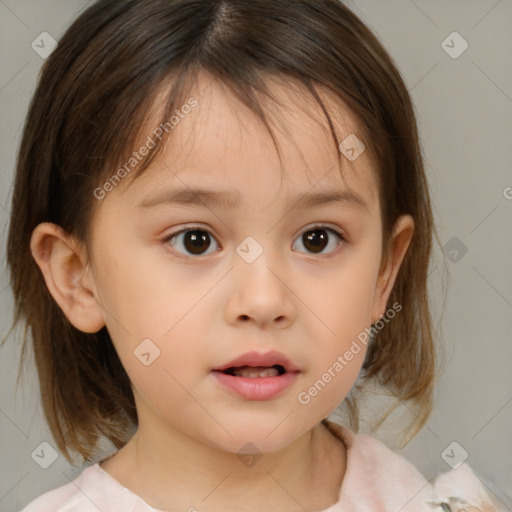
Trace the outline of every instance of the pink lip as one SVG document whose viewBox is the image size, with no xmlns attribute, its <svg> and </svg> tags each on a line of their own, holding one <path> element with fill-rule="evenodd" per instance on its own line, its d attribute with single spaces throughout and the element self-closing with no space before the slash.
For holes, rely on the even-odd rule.
<svg viewBox="0 0 512 512">
<path fill-rule="evenodd" d="M 290 372 L 274 377 L 258 377 L 254 378 L 238 377 L 230 375 L 215 370 L 211 373 L 218 379 L 221 384 L 236 394 L 248 400 L 268 400 L 277 396 L 294 383 L 300 372 Z"/>
<path fill-rule="evenodd" d="M 277 396 L 283 392 L 295 382 L 301 370 L 284 355 L 276 351 L 272 351 L 264 353 L 253 351 L 245 354 L 223 365 L 213 369 L 212 373 L 218 380 L 221 384 L 231 392 L 248 400 L 268 400 Z M 258 367 L 271 367 L 275 365 L 282 366 L 285 370 L 284 374 L 272 377 L 257 377 L 253 378 L 243 377 L 238 377 L 222 372 L 228 368 L 245 366 Z"/>
<path fill-rule="evenodd" d="M 232 367 L 250 366 L 255 367 L 271 367 L 275 365 L 280 365 L 288 372 L 296 372 L 301 370 L 296 366 L 285 356 L 281 353 L 276 351 L 272 351 L 264 353 L 253 351 L 251 351 L 219 367 L 214 368 L 213 371 L 222 371 Z"/>
</svg>

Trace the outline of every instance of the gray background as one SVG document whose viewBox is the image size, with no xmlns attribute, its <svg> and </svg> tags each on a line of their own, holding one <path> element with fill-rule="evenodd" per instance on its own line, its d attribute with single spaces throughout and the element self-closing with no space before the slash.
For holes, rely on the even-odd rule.
<svg viewBox="0 0 512 512">
<path fill-rule="evenodd" d="M 433 306 L 439 324 L 446 365 L 437 392 L 434 414 L 418 435 L 402 451 L 428 479 L 451 468 L 447 462 L 468 453 L 468 464 L 483 478 L 488 489 L 506 510 L 512 510 L 512 234 L 512 31 L 512 0 L 413 0 L 356 0 L 348 3 L 378 35 L 397 62 L 416 105 L 442 248 L 437 248 L 431 278 Z M 55 0 L 0 0 L 0 101 L 3 111 L 0 120 L 0 144 L 1 186 L 0 199 L 1 249 L 4 256 L 16 152 L 25 114 L 43 60 L 30 45 L 44 31 L 58 40 L 70 21 L 90 2 Z M 69 466 L 61 455 L 48 469 L 42 469 L 30 456 L 42 441 L 54 444 L 41 414 L 35 370 L 29 368 L 16 392 L 20 337 L 11 335 L 0 353 L 0 511 L 16 511 L 37 496 L 74 478 L 83 468 Z M 11 324 L 12 298 L 3 255 L 0 288 L 1 325 L 0 336 L 5 336 Z M 451 58 L 441 44 L 455 30 L 470 44 L 458 58 Z M 394 415 L 376 435 L 393 447 L 403 419 Z M 364 418 L 368 419 L 385 402 L 377 397 L 365 402 Z M 452 279 L 444 306 L 441 284 L 442 268 L 447 267 Z M 449 38 L 447 44 L 458 50 L 461 42 Z"/>
</svg>

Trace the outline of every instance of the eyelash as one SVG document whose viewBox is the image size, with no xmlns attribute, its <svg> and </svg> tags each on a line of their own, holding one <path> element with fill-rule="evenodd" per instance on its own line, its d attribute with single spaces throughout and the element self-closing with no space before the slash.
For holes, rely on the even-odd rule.
<svg viewBox="0 0 512 512">
<path fill-rule="evenodd" d="M 198 259 L 209 256 L 211 254 L 203 255 L 185 255 L 171 248 L 169 242 L 181 234 L 191 231 L 198 231 L 208 233 L 216 242 L 219 245 L 212 233 L 209 230 L 197 225 L 190 225 L 165 237 L 163 241 L 166 243 L 173 254 L 180 258 L 189 260 L 192 259 Z M 325 254 L 323 252 L 319 253 L 308 252 L 303 254 L 308 254 L 312 256 L 318 255 L 326 257 L 329 257 L 338 252 L 343 242 L 346 242 L 346 238 L 336 229 L 329 225 L 323 224 L 317 224 L 308 227 L 302 231 L 296 239 L 301 238 L 306 232 L 321 230 L 328 231 L 334 234 L 338 241 L 336 248 L 330 252 Z"/>
</svg>

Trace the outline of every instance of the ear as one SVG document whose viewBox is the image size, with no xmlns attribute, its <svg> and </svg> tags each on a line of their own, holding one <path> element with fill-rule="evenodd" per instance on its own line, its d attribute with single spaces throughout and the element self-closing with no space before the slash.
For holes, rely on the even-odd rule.
<svg viewBox="0 0 512 512">
<path fill-rule="evenodd" d="M 58 225 L 46 222 L 38 225 L 33 231 L 30 244 L 32 254 L 42 273 L 49 291 L 69 321 L 78 329 L 87 333 L 93 333 L 99 331 L 105 324 L 101 308 L 95 298 L 95 293 L 94 283 L 79 245 Z"/>
<path fill-rule="evenodd" d="M 387 303 L 396 279 L 400 267 L 411 241 L 414 230 L 414 219 L 409 215 L 402 215 L 395 223 L 387 254 L 383 255 L 381 267 L 379 271 L 373 304 L 372 313 L 372 324 L 380 319 L 385 312 Z"/>
</svg>

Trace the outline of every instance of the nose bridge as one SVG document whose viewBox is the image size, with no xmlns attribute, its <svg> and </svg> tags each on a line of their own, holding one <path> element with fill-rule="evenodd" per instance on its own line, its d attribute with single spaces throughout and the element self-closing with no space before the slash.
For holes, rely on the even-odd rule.
<svg viewBox="0 0 512 512">
<path fill-rule="evenodd" d="M 237 256 L 235 263 L 235 272 L 239 279 L 254 287 L 261 288 L 262 291 L 271 291 L 274 293 L 278 292 L 281 285 L 280 281 L 276 277 L 275 272 L 283 271 L 282 266 L 282 256 L 280 250 L 272 245 L 272 237 L 259 234 L 257 239 L 253 236 L 246 237 L 236 248 Z M 272 291 L 268 288 L 274 288 Z"/>
<path fill-rule="evenodd" d="M 259 241 L 253 236 L 246 237 L 237 247 L 234 262 L 233 276 L 234 282 L 227 310 L 227 314 L 231 322 L 235 322 L 241 319 L 246 320 L 250 319 L 259 324 L 266 323 L 278 320 L 283 324 L 285 320 L 292 321 L 295 313 L 293 302 L 290 296 L 290 292 L 285 283 L 286 270 L 283 265 L 282 253 L 279 248 L 271 247 L 271 236 L 259 236 Z"/>
</svg>

